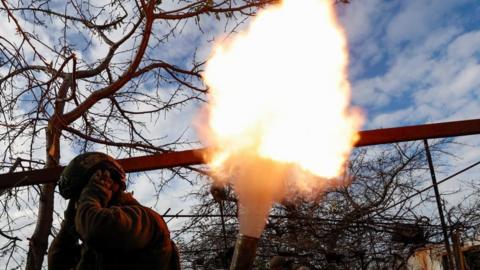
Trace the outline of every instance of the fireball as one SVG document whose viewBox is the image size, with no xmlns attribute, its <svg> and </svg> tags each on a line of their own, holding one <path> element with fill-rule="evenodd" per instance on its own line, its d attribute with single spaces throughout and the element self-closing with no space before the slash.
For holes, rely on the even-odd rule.
<svg viewBox="0 0 480 270">
<path fill-rule="evenodd" d="M 308 179 L 314 179 L 320 186 L 322 179 L 335 178 L 341 174 L 352 147 L 358 139 L 358 131 L 362 122 L 361 113 L 350 106 L 350 85 L 347 78 L 348 52 L 345 34 L 337 21 L 332 1 L 322 0 L 284 0 L 261 11 L 250 23 L 248 29 L 221 43 L 217 44 L 208 62 L 203 76 L 209 88 L 209 100 L 206 110 L 206 123 L 201 123 L 200 134 L 203 140 L 214 149 L 208 158 L 210 167 L 227 181 L 231 181 L 238 196 L 247 211 L 251 208 L 270 208 L 272 202 L 281 198 L 285 188 L 283 180 L 292 175 L 291 168 L 297 168 L 304 173 L 294 179 L 298 186 L 304 186 Z M 262 204 L 271 204 L 266 207 L 258 207 Z M 260 217 L 266 210 L 261 210 Z"/>
</svg>

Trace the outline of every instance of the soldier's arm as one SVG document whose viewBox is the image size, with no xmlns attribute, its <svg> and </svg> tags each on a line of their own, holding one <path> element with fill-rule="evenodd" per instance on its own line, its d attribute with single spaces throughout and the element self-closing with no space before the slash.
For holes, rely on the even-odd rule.
<svg viewBox="0 0 480 270">
<path fill-rule="evenodd" d="M 165 240 L 165 234 L 169 233 L 162 219 L 149 210 L 137 205 L 120 206 L 106 207 L 111 198 L 112 193 L 109 187 L 108 181 L 113 181 L 104 174 L 97 172 L 92 178 L 82 192 L 79 199 L 75 221 L 77 230 L 83 240 L 97 247 L 110 248 L 118 248 L 124 250 L 140 249 L 145 247 L 154 242 L 161 242 Z"/>
<path fill-rule="evenodd" d="M 53 240 L 48 251 L 48 270 L 62 270 L 73 269 L 78 262 L 80 257 L 81 248 L 78 242 L 79 241 L 79 237 L 75 230 L 74 217 L 74 213 L 68 213 L 74 210 L 74 202 L 71 200 L 65 212 L 65 218 L 57 235 Z"/>
</svg>

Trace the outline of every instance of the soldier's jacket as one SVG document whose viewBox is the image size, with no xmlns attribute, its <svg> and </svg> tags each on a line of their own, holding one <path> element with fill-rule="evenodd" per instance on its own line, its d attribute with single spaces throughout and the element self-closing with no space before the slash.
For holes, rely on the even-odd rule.
<svg viewBox="0 0 480 270">
<path fill-rule="evenodd" d="M 116 199 L 113 205 L 105 205 L 110 201 L 111 191 L 95 181 L 90 181 L 84 189 L 78 201 L 75 222 L 65 220 L 57 236 L 53 241 L 48 252 L 48 270 L 74 269 L 79 270 L 112 269 L 140 269 L 144 270 L 155 269 L 180 269 L 178 252 L 170 238 L 168 229 L 162 217 L 154 211 L 141 205 L 128 193 L 124 193 Z M 83 242 L 80 246 L 79 239 Z"/>
</svg>

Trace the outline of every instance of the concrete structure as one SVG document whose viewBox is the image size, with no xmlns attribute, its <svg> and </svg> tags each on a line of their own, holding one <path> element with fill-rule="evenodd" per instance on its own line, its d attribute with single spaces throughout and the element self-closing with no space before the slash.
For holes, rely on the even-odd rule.
<svg viewBox="0 0 480 270">
<path fill-rule="evenodd" d="M 442 244 L 435 245 L 429 245 L 420 249 L 416 250 L 414 254 L 408 259 L 407 264 L 407 270 L 446 270 L 445 265 L 443 261 L 446 254 L 445 250 L 445 246 Z M 471 242 L 464 242 L 461 248 L 465 267 L 464 266 L 465 270 L 473 270 L 480 269 L 480 241 L 475 241 Z"/>
</svg>

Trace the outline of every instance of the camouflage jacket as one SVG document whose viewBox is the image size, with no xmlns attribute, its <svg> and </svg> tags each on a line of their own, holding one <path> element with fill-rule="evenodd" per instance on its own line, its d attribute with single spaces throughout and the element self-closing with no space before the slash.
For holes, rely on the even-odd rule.
<svg viewBox="0 0 480 270">
<path fill-rule="evenodd" d="M 113 204 L 107 206 L 107 202 L 110 201 L 111 191 L 95 181 L 90 181 L 84 189 L 78 200 L 75 221 L 65 220 L 57 236 L 53 241 L 48 251 L 48 270 L 55 270 L 74 269 L 78 270 L 115 269 L 140 269 L 144 270 L 155 269 L 175 270 L 180 269 L 178 251 L 170 238 L 167 226 L 162 217 L 154 211 L 141 205 L 128 193 L 122 193 Z M 78 244 L 81 239 L 82 245 Z"/>
</svg>

